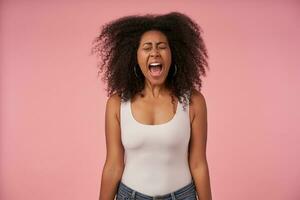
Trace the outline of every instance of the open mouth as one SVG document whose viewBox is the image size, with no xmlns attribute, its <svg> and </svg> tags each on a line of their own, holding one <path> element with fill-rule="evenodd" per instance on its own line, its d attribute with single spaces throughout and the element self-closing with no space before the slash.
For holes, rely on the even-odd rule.
<svg viewBox="0 0 300 200">
<path fill-rule="evenodd" d="M 150 63 L 148 67 L 151 75 L 154 76 L 160 76 L 162 72 L 162 64 L 160 63 Z"/>
</svg>

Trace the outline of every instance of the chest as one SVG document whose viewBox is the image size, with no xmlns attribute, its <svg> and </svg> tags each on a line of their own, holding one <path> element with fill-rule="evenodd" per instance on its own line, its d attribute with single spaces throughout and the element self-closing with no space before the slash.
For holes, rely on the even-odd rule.
<svg viewBox="0 0 300 200">
<path fill-rule="evenodd" d="M 170 121 L 174 118 L 177 113 L 178 107 L 178 102 L 173 103 L 175 104 L 168 104 L 164 103 L 154 104 L 148 103 L 150 104 L 142 103 L 130 103 L 130 107 L 129 107 L 132 117 L 139 123 L 147 125 L 157 125 L 166 123 Z"/>
<path fill-rule="evenodd" d="M 190 138 L 190 122 L 188 112 L 187 110 L 184 111 L 180 103 L 176 102 L 176 107 L 165 105 L 158 106 L 138 107 L 138 105 L 131 104 L 128 102 L 127 104 L 123 104 L 121 115 L 121 128 L 122 142 L 126 150 L 127 149 L 138 149 L 142 148 L 151 149 L 160 149 L 158 148 L 175 149 L 179 146 L 186 146 Z"/>
</svg>

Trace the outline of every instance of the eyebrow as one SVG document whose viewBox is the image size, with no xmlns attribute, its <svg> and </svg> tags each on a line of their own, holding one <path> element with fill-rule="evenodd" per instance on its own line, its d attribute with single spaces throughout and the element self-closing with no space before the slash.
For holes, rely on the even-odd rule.
<svg viewBox="0 0 300 200">
<path fill-rule="evenodd" d="M 150 42 L 146 42 L 142 45 L 151 44 L 149 45 L 153 44 Z M 158 45 L 163 43 L 168 44 L 165 42 L 157 42 L 156 44 Z"/>
</svg>

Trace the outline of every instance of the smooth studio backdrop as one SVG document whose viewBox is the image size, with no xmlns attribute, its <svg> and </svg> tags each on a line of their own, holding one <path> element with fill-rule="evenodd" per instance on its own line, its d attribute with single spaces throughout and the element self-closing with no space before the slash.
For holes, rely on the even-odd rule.
<svg viewBox="0 0 300 200">
<path fill-rule="evenodd" d="M 213 200 L 300 200 L 300 161 L 299 157 L 300 147 L 299 109 L 300 95 L 300 25 L 300 2 L 295 0 L 190 1 L 155 1 L 136 0 L 120 1 L 112 0 L 108 1 L 32 0 L 1 0 L 0 5 L 0 98 L 0 200 L 97 200 L 99 195 L 101 172 L 106 155 L 104 124 L 104 116 L 106 97 L 103 84 L 97 76 L 96 57 L 89 55 L 92 41 L 99 32 L 102 24 L 125 15 L 153 13 L 162 14 L 173 11 L 183 12 L 193 18 L 203 29 L 203 35 L 208 49 L 210 69 L 204 79 L 202 92 L 206 99 L 208 111 L 208 131 L 207 154 L 210 171 Z"/>
</svg>

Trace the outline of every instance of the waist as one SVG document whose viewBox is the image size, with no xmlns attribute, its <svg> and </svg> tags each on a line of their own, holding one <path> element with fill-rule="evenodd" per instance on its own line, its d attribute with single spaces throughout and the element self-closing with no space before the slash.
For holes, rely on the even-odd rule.
<svg viewBox="0 0 300 200">
<path fill-rule="evenodd" d="M 159 195 L 169 193 L 177 189 L 186 184 L 191 182 L 192 178 L 190 170 L 187 163 L 185 166 L 184 164 L 180 165 L 181 166 L 176 165 L 160 168 L 154 163 L 146 167 L 138 166 L 138 167 L 129 165 L 131 164 L 126 164 L 124 169 L 121 181 L 124 183 L 145 194 L 154 196 L 155 195 Z"/>
<path fill-rule="evenodd" d="M 147 200 L 151 200 L 158 199 L 162 200 L 175 199 L 184 199 L 188 198 L 192 200 L 196 200 L 197 199 L 196 195 L 197 196 L 194 182 L 192 179 L 186 184 L 182 185 L 175 190 L 170 191 L 172 192 L 161 194 L 163 195 L 149 195 L 144 193 L 139 190 L 128 185 L 121 181 L 119 184 L 117 195 L 117 199 L 126 199 Z"/>
</svg>

